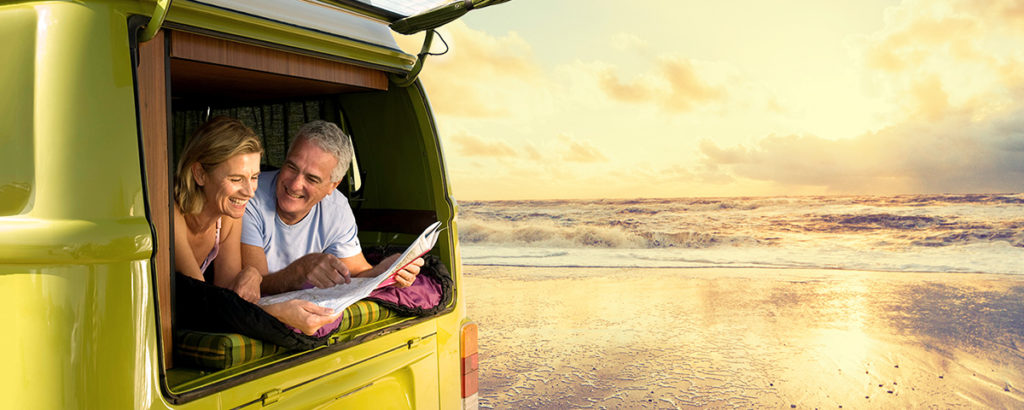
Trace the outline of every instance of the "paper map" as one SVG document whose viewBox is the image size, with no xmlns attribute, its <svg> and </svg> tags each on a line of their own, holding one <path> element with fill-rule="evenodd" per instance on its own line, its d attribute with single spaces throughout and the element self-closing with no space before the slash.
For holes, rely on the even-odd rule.
<svg viewBox="0 0 1024 410">
<path fill-rule="evenodd" d="M 322 307 L 330 308 L 337 312 L 367 296 L 374 290 L 380 287 L 387 286 L 395 282 L 394 275 L 403 268 L 425 254 L 435 245 L 441 231 L 441 222 L 435 222 L 424 230 L 421 234 L 395 261 L 386 271 L 375 277 L 366 278 L 352 277 L 350 283 L 337 285 L 326 289 L 315 288 L 292 291 L 270 296 L 262 297 L 257 303 L 262 306 L 289 301 L 293 299 L 302 299 L 310 301 Z"/>
</svg>

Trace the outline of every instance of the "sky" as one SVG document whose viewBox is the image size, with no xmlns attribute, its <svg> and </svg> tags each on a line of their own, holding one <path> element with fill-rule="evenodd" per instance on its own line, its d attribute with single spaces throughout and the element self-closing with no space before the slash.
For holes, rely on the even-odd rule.
<svg viewBox="0 0 1024 410">
<path fill-rule="evenodd" d="M 460 200 L 647 198 L 744 196 L 1024 192 L 1024 0 L 851 0 L 723 1 L 657 0 L 630 2 L 603 0 L 514 0 L 470 13 L 439 30 L 450 50 L 444 55 L 429 57 L 421 76 L 439 127 L 455 197 Z M 422 34 L 398 39 L 405 51 L 418 52 Z M 446 47 L 435 39 L 434 53 Z"/>
</svg>

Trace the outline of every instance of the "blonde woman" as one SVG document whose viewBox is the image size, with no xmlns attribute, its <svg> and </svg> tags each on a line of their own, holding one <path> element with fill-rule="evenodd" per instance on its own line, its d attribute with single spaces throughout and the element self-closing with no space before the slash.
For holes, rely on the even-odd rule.
<svg viewBox="0 0 1024 410">
<path fill-rule="evenodd" d="M 261 274 L 253 267 L 242 267 L 240 249 L 241 220 L 247 204 L 257 187 L 262 149 L 259 139 L 253 131 L 238 120 L 226 117 L 215 117 L 200 127 L 186 144 L 176 170 L 174 192 L 175 201 L 174 218 L 175 267 L 177 271 L 199 281 L 205 281 L 203 273 L 213 265 L 214 271 L 213 285 L 232 290 L 248 302 L 256 302 L 260 297 Z M 339 317 L 331 309 L 320 307 L 308 301 L 293 300 L 288 302 L 262 307 L 265 311 L 284 323 L 308 335 Z M 179 304 L 189 301 L 179 300 Z"/>
</svg>

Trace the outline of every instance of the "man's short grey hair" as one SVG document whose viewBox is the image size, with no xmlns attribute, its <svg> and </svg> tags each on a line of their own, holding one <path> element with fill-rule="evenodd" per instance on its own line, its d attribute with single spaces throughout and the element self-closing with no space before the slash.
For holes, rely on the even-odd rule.
<svg viewBox="0 0 1024 410">
<path fill-rule="evenodd" d="M 302 126 L 292 140 L 289 147 L 289 155 L 298 140 L 303 139 L 312 143 L 321 149 L 333 155 L 337 160 L 337 165 L 332 171 L 330 177 L 331 182 L 341 181 L 348 169 L 353 155 L 353 146 L 350 137 L 343 132 L 338 126 L 333 123 L 321 120 L 315 120 Z"/>
</svg>

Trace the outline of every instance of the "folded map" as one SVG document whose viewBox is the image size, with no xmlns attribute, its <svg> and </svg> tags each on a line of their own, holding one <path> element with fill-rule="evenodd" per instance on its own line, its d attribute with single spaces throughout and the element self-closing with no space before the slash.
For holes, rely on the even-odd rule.
<svg viewBox="0 0 1024 410">
<path fill-rule="evenodd" d="M 435 244 L 442 230 L 440 222 L 434 222 L 423 231 L 415 241 L 382 273 L 374 277 L 353 277 L 348 284 L 339 284 L 330 288 L 315 288 L 298 290 L 260 298 L 257 303 L 262 306 L 289 301 L 293 299 L 302 299 L 310 301 L 320 306 L 330 308 L 337 312 L 367 296 L 375 289 L 395 283 L 394 277 L 398 272 L 429 251 Z"/>
</svg>

